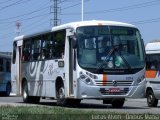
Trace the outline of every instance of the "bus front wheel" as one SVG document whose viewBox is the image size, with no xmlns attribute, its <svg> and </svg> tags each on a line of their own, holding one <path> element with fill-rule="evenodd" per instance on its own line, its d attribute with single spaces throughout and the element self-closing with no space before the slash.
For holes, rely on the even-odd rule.
<svg viewBox="0 0 160 120">
<path fill-rule="evenodd" d="M 67 104 L 67 99 L 65 97 L 65 93 L 64 86 L 62 85 L 58 87 L 57 92 L 57 105 L 63 106 Z"/>
<path fill-rule="evenodd" d="M 156 107 L 158 103 L 158 99 L 156 99 L 154 94 L 152 90 L 148 90 L 147 93 L 147 103 L 149 107 Z"/>
<path fill-rule="evenodd" d="M 62 82 L 59 82 L 56 86 L 56 91 L 57 101 L 57 105 L 62 106 L 67 106 L 65 105 L 74 106 L 78 106 L 80 104 L 81 100 L 82 99 L 76 99 L 66 98 L 65 94 L 64 85 Z"/>
</svg>

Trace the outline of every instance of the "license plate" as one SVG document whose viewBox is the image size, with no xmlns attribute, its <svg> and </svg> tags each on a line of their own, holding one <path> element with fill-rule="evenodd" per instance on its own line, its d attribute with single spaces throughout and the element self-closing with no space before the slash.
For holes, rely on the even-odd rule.
<svg viewBox="0 0 160 120">
<path fill-rule="evenodd" d="M 120 92 L 120 88 L 110 88 L 109 91 L 111 93 L 116 93 Z"/>
</svg>

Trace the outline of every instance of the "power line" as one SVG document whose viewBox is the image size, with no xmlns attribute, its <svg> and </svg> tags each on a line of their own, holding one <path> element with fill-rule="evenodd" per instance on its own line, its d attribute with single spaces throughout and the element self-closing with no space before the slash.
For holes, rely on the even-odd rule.
<svg viewBox="0 0 160 120">
<path fill-rule="evenodd" d="M 155 5 L 160 4 L 160 0 L 153 0 L 155 1 L 146 2 L 133 5 L 123 7 L 112 9 L 104 10 L 100 11 L 88 12 L 87 13 L 87 14 L 91 14 L 95 13 L 93 14 L 103 12 L 105 13 L 108 12 L 115 12 L 119 11 L 117 12 L 122 11 L 133 9 L 132 10 L 134 9 L 146 7 Z"/>
<path fill-rule="evenodd" d="M 130 23 L 137 24 L 144 24 L 148 23 L 159 22 L 160 20 L 160 18 L 156 18 L 154 19 L 145 20 L 141 21 L 132 22 Z M 20 21 L 23 21 L 32 19 L 44 16 L 49 15 L 50 14 L 45 14 L 41 15 L 33 16 L 32 17 L 20 19 Z M 70 8 L 78 5 L 79 4 L 81 3 L 79 3 L 71 6 L 69 6 L 67 7 L 62 9 L 62 10 Z M 4 22 L 0 23 L 1 24 L 12 23 L 17 21 L 11 21 L 9 22 Z M 155 1 L 147 2 L 146 1 L 147 4 L 152 2 L 152 3 L 160 0 L 153 0 Z M 38 12 L 40 9 L 37 9 Z M 43 7 L 46 8 L 48 7 Z M 64 0 L 66 1 L 68 0 Z M 142 4 L 142 3 L 141 2 L 141 4 Z M 140 4 L 139 3 L 139 5 L 140 5 Z M 133 6 L 133 5 L 132 4 L 132 6 Z M 121 8 L 122 8 L 122 7 L 121 6 Z M 35 9 L 35 11 L 36 11 L 36 10 Z M 33 12 L 34 12 L 34 11 L 33 10 Z M 28 14 L 29 14 L 29 13 L 28 12 Z"/>
<path fill-rule="evenodd" d="M 42 25 L 42 23 L 44 23 L 50 19 L 48 17 L 46 21 L 46 17 L 44 17 L 44 19 L 37 20 L 27 25 L 26 25 L 27 27 L 22 27 L 23 31 L 27 29 L 28 30 L 28 27 L 30 30 L 31 28 L 36 28 L 37 29 L 37 27 L 38 27 Z M 15 34 L 15 32 L 10 32 L 10 33 L 2 34 L 2 35 L 0 35 L 0 38 L 6 38 L 6 37 L 8 38 L 8 35 L 14 35 Z M 41 23 L 36 26 L 34 25 L 38 23 Z M 43 21 L 42 20 L 43 20 Z M 45 21 L 44 21 L 45 20 Z M 41 21 L 42 21 L 42 22 Z M 10 28 L 10 27 L 9 27 Z"/>
<path fill-rule="evenodd" d="M 84 12 L 84 14 L 102 14 L 110 12 L 118 12 L 123 11 L 136 9 L 146 7 L 152 6 L 160 4 L 160 0 L 153 0 L 155 1 L 145 2 L 141 3 L 128 6 L 120 7 L 118 8 L 108 9 L 96 11 Z M 62 13 L 64 14 L 60 14 L 63 15 L 78 15 L 81 13 Z"/>
<path fill-rule="evenodd" d="M 22 1 L 24 0 L 19 0 L 15 2 L 5 6 L 0 8 L 0 10 L 2 10 L 15 5 L 27 2 L 31 1 L 32 0 L 28 0 Z"/>
<path fill-rule="evenodd" d="M 57 4 L 63 3 L 68 1 L 70 0 L 62 0 L 64 1 L 59 0 L 61 1 Z"/>
<path fill-rule="evenodd" d="M 0 2 L 1 5 L 7 3 L 11 1 L 14 1 L 12 0 L 8 0 L 6 1 Z"/>
<path fill-rule="evenodd" d="M 43 14 L 34 16 L 27 18 L 19 19 L 19 21 L 24 21 L 36 18 L 49 15 L 51 13 L 45 13 L 47 14 Z M 1 22 L 0 24 L 7 24 L 16 22 L 16 20 L 12 21 L 6 22 Z"/>
<path fill-rule="evenodd" d="M 33 14 L 34 13 L 44 10 L 50 7 L 48 6 L 44 7 L 42 7 L 33 11 L 23 14 L 15 16 L 2 19 L 0 19 L 0 21 L 4 21 L 12 19 L 21 17 Z"/>
<path fill-rule="evenodd" d="M 81 5 L 81 2 L 80 1 L 79 3 L 66 7 L 60 10 L 63 10 L 77 6 Z M 87 1 L 83 1 L 86 2 L 91 1 L 89 0 L 85 0 Z M 62 14 L 61 13 L 61 15 L 62 15 Z"/>
<path fill-rule="evenodd" d="M 82 3 L 78 3 L 64 8 L 61 10 L 63 10 L 74 7 L 80 5 Z"/>
<path fill-rule="evenodd" d="M 134 22 L 130 22 L 133 24 L 137 25 L 142 24 L 146 24 L 151 23 L 160 22 L 160 17 L 158 18 L 151 19 L 138 21 Z"/>
<path fill-rule="evenodd" d="M 42 7 L 33 11 L 26 13 L 15 16 L 2 19 L 0 19 L 0 21 L 5 21 L 17 18 L 25 16 L 30 15 L 37 12 L 47 9 L 51 6 L 50 5 L 48 6 L 42 5 L 46 7 Z M 76 4 L 66 7 L 60 10 L 70 9 L 69 8 L 77 6 L 81 4 L 82 3 L 77 3 L 79 4 Z M 69 0 L 64 0 L 60 2 L 61 3 L 68 1 Z M 12 23 L 10 22 L 3 22 L 6 23 Z M 15 22 L 14 20 L 13 22 Z M 88 1 L 89 1 L 90 0 L 88 0 Z M 48 3 L 47 2 L 47 4 L 48 4 Z M 1 24 L 1 23 L 0 22 L 0 24 Z M 58 4 L 59 4 L 59 3 L 58 3 Z"/>
<path fill-rule="evenodd" d="M 136 25 L 141 24 L 145 24 L 149 23 L 160 22 L 160 16 L 159 18 L 151 19 L 139 21 L 131 22 L 129 22 Z M 11 33 L 3 34 L 7 36 L 8 36 L 8 35 L 13 33 L 12 31 Z M 37 23 L 36 21 L 35 23 Z M 33 25 L 33 23 L 31 24 Z M 33 27 L 34 26 L 32 26 L 32 27 Z"/>
</svg>

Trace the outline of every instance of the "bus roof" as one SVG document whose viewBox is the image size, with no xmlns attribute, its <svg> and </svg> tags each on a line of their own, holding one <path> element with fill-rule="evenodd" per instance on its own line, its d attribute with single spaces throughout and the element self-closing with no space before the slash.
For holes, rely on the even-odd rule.
<svg viewBox="0 0 160 120">
<path fill-rule="evenodd" d="M 135 28 L 135 26 L 127 23 L 118 22 L 114 21 L 101 21 L 93 20 L 91 21 L 87 21 L 73 22 L 66 24 L 55 27 L 52 28 L 52 31 L 54 31 L 64 28 L 76 28 L 80 26 L 92 26 L 105 25 L 118 26 L 133 27 Z"/>
<path fill-rule="evenodd" d="M 151 43 L 147 43 L 145 49 L 147 54 L 160 53 L 160 42 L 155 42 Z"/>
<path fill-rule="evenodd" d="M 118 26 L 131 27 L 136 28 L 134 25 L 126 23 L 113 21 L 103 21 L 97 20 L 99 21 L 95 20 L 90 20 L 92 21 L 87 21 L 73 22 L 65 24 L 59 26 L 53 27 L 49 30 L 44 31 L 35 33 L 36 34 L 27 35 L 23 35 L 15 37 L 14 41 L 21 40 L 24 38 L 35 36 L 39 34 L 45 33 L 53 31 L 62 30 L 62 29 L 71 28 L 75 29 L 80 26 L 92 26 L 105 25 Z"/>
</svg>

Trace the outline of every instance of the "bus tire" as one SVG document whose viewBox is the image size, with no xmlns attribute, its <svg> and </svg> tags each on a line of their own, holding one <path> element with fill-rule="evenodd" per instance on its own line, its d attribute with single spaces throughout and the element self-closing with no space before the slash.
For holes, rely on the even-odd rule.
<svg viewBox="0 0 160 120">
<path fill-rule="evenodd" d="M 112 107 L 115 108 L 122 108 L 124 104 L 125 100 L 125 98 L 120 98 L 118 99 L 113 99 L 112 102 Z"/>
<path fill-rule="evenodd" d="M 7 83 L 6 88 L 5 96 L 10 96 L 11 88 L 11 84 L 9 83 Z"/>
<path fill-rule="evenodd" d="M 26 80 L 23 84 L 22 91 L 23 102 L 26 103 L 31 103 L 32 101 L 32 99 L 30 95 L 29 97 L 28 90 L 28 86 Z"/>
<path fill-rule="evenodd" d="M 65 97 L 65 93 L 63 84 L 62 84 L 58 87 L 57 92 L 57 105 L 61 106 L 65 106 L 67 103 L 67 99 Z"/>
<path fill-rule="evenodd" d="M 152 90 L 148 90 L 147 93 L 147 101 L 148 107 L 156 107 L 158 103 L 158 99 L 156 99 L 154 94 Z"/>
</svg>

